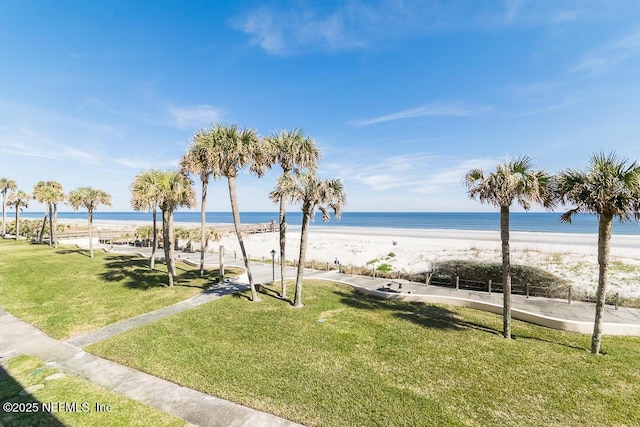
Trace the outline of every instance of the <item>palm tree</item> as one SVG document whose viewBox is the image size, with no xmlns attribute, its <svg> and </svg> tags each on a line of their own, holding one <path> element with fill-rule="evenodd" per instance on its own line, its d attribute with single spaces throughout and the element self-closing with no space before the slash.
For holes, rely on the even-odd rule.
<svg viewBox="0 0 640 427">
<path fill-rule="evenodd" d="M 94 189 L 90 187 L 81 187 L 71 192 L 68 196 L 68 202 L 73 208 L 75 210 L 82 206 L 88 210 L 89 239 L 90 255 L 92 259 L 94 257 L 93 248 L 93 214 L 99 205 L 111 206 L 111 196 L 103 190 L 99 189 Z"/>
<path fill-rule="evenodd" d="M 324 180 L 319 180 L 314 173 L 300 173 L 298 177 L 299 184 L 294 193 L 294 199 L 299 202 L 302 202 L 302 218 L 299 260 L 297 272 L 296 285 L 294 301 L 294 307 L 303 307 L 301 299 L 303 278 L 308 238 L 308 232 L 310 221 L 314 216 L 316 207 L 322 212 L 322 218 L 325 222 L 329 221 L 329 210 L 333 211 L 336 218 L 340 217 L 342 209 L 346 203 L 346 194 L 344 190 L 344 185 L 340 179 Z"/>
<path fill-rule="evenodd" d="M 235 230 L 241 250 L 250 286 L 252 301 L 261 301 L 256 292 L 243 239 L 236 192 L 236 177 L 239 171 L 248 166 L 251 172 L 261 177 L 265 171 L 271 164 L 256 132 L 251 129 L 239 129 L 237 125 L 221 125 L 217 124 L 208 129 L 201 132 L 201 139 L 206 142 L 211 154 L 214 178 L 219 179 L 223 176 L 227 178 Z"/>
<path fill-rule="evenodd" d="M 553 202 L 550 186 L 551 177 L 543 171 L 534 170 L 531 160 L 528 156 L 521 156 L 514 160 L 497 165 L 495 172 L 490 173 L 485 176 L 482 169 L 474 169 L 468 172 L 465 177 L 465 182 L 470 198 L 474 199 L 478 198 L 481 203 L 488 203 L 500 208 L 500 223 L 502 250 L 503 282 L 503 334 L 506 339 L 511 339 L 511 276 L 509 231 L 510 207 L 515 201 L 526 210 L 530 209 L 532 203 L 538 203 L 548 208 L 552 208 Z"/>
<path fill-rule="evenodd" d="M 286 237 L 286 214 L 285 209 L 287 200 L 292 196 L 286 192 L 288 179 L 292 170 L 298 172 L 302 169 L 309 169 L 312 173 L 316 170 L 320 152 L 313 139 L 306 135 L 302 129 L 297 128 L 292 131 L 283 130 L 279 133 L 273 132 L 266 140 L 267 148 L 273 163 L 279 163 L 283 169 L 278 182 L 277 189 L 271 193 L 272 202 L 279 203 L 279 228 L 281 291 L 281 297 L 286 299 L 286 283 L 284 278 Z"/>
<path fill-rule="evenodd" d="M 596 296 L 596 311 L 591 346 L 591 353 L 599 355 L 601 344 L 603 315 L 606 293 L 610 246 L 610 240 L 614 216 L 621 221 L 628 221 L 633 217 L 640 221 L 640 164 L 621 159 L 614 153 L 607 154 L 601 153 L 591 156 L 589 168 L 585 171 L 569 169 L 563 171 L 557 176 L 556 195 L 563 205 L 570 204 L 576 207 L 564 213 L 561 217 L 562 221 L 570 223 L 575 213 L 584 212 L 597 215 L 599 223 L 598 230 L 598 262 L 599 266 L 598 285 Z"/>
<path fill-rule="evenodd" d="M 169 170 L 158 174 L 157 188 L 158 204 L 162 212 L 163 230 L 163 245 L 168 274 L 168 285 L 173 287 L 176 279 L 176 273 L 174 255 L 174 228 L 173 213 L 175 209 L 182 206 L 191 207 L 195 204 L 195 194 L 191 181 L 187 176 L 180 172 L 175 170 Z"/>
<path fill-rule="evenodd" d="M 20 234 L 19 221 L 19 214 L 22 207 L 28 207 L 29 202 L 31 199 L 31 195 L 21 190 L 16 193 L 12 193 L 9 197 L 8 204 L 16 209 L 15 239 L 18 240 Z"/>
<path fill-rule="evenodd" d="M 202 184 L 201 199 L 201 217 L 200 240 L 201 245 L 200 268 L 200 275 L 204 278 L 204 264 L 206 240 L 206 232 L 205 228 L 206 220 L 206 208 L 207 190 L 210 176 L 213 172 L 214 162 L 211 140 L 208 136 L 209 129 L 204 129 L 196 132 L 193 138 L 193 141 L 187 152 L 182 158 L 180 162 L 181 170 L 187 173 L 192 173 L 199 176 Z"/>
<path fill-rule="evenodd" d="M 11 180 L 3 177 L 4 178 L 0 178 L 0 192 L 2 192 L 3 199 L 2 216 L 2 237 L 4 238 L 6 232 L 6 212 L 7 200 L 8 192 L 16 189 L 17 185 L 15 180 Z"/>
<path fill-rule="evenodd" d="M 43 221 L 42 229 L 40 234 L 39 241 L 42 242 L 42 238 L 44 231 L 46 221 L 48 213 L 49 224 L 50 228 L 49 245 L 51 247 L 54 241 L 54 231 L 56 230 L 57 222 L 57 205 L 64 200 L 64 194 L 62 185 L 60 183 L 53 181 L 43 182 L 45 181 L 39 181 L 34 187 L 34 198 L 40 203 L 45 204 L 46 208 L 45 218 Z"/>
<path fill-rule="evenodd" d="M 150 210 L 152 213 L 153 224 L 152 249 L 150 260 L 150 268 L 155 269 L 155 259 L 158 246 L 157 226 L 158 192 L 158 188 L 161 172 L 152 168 L 151 170 L 139 174 L 135 177 L 130 189 L 132 194 L 131 199 L 131 205 L 135 211 Z"/>
</svg>

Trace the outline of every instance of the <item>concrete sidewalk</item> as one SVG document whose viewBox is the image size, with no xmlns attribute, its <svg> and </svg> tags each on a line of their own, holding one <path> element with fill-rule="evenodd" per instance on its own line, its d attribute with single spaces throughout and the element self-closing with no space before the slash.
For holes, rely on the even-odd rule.
<svg viewBox="0 0 640 427">
<path fill-rule="evenodd" d="M 347 284 L 369 294 L 383 298 L 398 299 L 463 306 L 502 314 L 503 293 L 462 290 L 413 282 L 363 276 L 353 276 L 333 270 L 306 269 L 305 278 L 309 279 L 314 278 L 335 281 Z M 572 301 L 570 305 L 567 300 L 512 295 L 512 314 L 513 318 L 556 329 L 588 334 L 592 334 L 595 315 L 595 304 L 581 301 Z M 640 336 L 640 309 L 621 307 L 617 310 L 612 306 L 605 306 L 603 333 L 607 335 L 619 335 Z M 251 263 L 251 270 L 255 283 L 271 283 L 274 273 L 271 264 Z M 181 252 L 180 259 L 194 265 L 199 265 L 201 254 Z M 146 248 L 135 248 L 127 247 L 120 250 L 125 253 L 135 252 L 142 256 L 150 256 L 150 251 Z M 204 262 L 209 266 L 217 266 L 217 256 L 207 255 Z M 285 267 L 285 278 L 295 278 L 296 268 Z M 240 261 L 233 261 L 227 265 L 244 268 L 244 264 Z M 390 284 L 393 292 L 378 291 Z M 275 271 L 276 281 L 281 277 L 277 267 Z M 397 286 L 402 282 L 402 290 Z"/>
<path fill-rule="evenodd" d="M 293 422 L 196 391 L 101 358 L 85 352 L 73 345 L 53 339 L 31 325 L 0 309 L 0 361 L 21 354 L 28 354 L 39 358 L 64 372 L 78 376 L 105 388 L 179 417 L 194 425 L 218 427 L 235 426 L 297 426 Z"/>
</svg>

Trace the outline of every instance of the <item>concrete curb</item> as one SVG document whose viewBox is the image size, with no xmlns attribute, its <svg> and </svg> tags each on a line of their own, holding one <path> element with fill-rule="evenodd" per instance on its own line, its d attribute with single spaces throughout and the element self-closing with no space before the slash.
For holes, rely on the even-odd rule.
<svg viewBox="0 0 640 427">
<path fill-rule="evenodd" d="M 499 314 L 503 313 L 503 306 L 496 304 L 474 300 L 466 298 L 436 295 L 392 293 L 375 290 L 337 279 L 323 278 L 318 279 L 347 285 L 364 294 L 378 298 L 416 302 L 433 303 L 470 308 Z M 520 309 L 512 308 L 512 318 L 552 329 L 583 334 L 593 334 L 594 322 L 569 320 L 557 318 L 535 313 Z M 640 325 L 634 324 L 608 323 L 606 321 L 603 325 L 603 334 L 619 336 L 640 336 Z"/>
</svg>

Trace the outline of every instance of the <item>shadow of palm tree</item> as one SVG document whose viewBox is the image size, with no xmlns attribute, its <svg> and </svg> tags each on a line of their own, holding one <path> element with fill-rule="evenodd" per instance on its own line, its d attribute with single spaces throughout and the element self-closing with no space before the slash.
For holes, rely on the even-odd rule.
<svg viewBox="0 0 640 427">
<path fill-rule="evenodd" d="M 341 297 L 341 302 L 348 306 L 358 309 L 365 310 L 380 310 L 391 311 L 396 318 L 411 322 L 424 327 L 445 330 L 460 331 L 468 329 L 473 329 L 492 334 L 500 335 L 501 332 L 489 326 L 473 322 L 467 321 L 454 312 L 444 307 L 418 302 L 408 302 L 400 300 L 393 300 L 373 297 L 353 290 L 349 292 L 339 291 L 334 292 Z"/>
<path fill-rule="evenodd" d="M 125 286 L 134 289 L 140 289 L 144 290 L 159 287 L 167 287 L 167 273 L 161 269 L 166 268 L 165 264 L 157 264 L 158 269 L 151 269 L 148 264 L 148 260 L 141 258 L 137 258 L 127 255 L 107 255 L 105 258 L 105 271 L 99 275 L 101 279 L 108 282 L 123 282 Z M 205 285 L 194 285 L 190 283 L 201 279 L 198 271 L 191 269 L 187 269 L 180 267 L 175 267 L 178 273 L 176 286 L 203 288 L 208 288 L 211 281 L 210 279 Z"/>
<path fill-rule="evenodd" d="M 532 340 L 537 341 L 543 343 L 551 344 L 563 347 L 565 347 L 577 350 L 586 351 L 588 352 L 590 350 L 588 346 L 581 347 L 567 342 L 562 342 L 562 340 L 556 340 L 558 341 L 552 340 L 530 335 L 519 335 L 518 338 L 526 340 Z M 607 354 L 601 350 L 602 356 Z"/>
<path fill-rule="evenodd" d="M 81 249 L 77 248 L 79 249 L 61 249 L 56 251 L 55 254 L 62 255 L 71 254 L 73 253 L 82 255 L 90 258 L 90 254 L 89 250 Z"/>
<path fill-rule="evenodd" d="M 0 411 L 0 426 L 39 426 L 64 427 L 64 424 L 52 413 L 41 410 L 42 404 L 33 395 L 25 392 L 23 386 L 15 379 L 0 365 L 0 403 L 4 408 L 4 404 L 17 406 L 16 411 L 8 411 L 4 409 Z M 29 412 L 24 410 L 24 408 L 38 408 L 38 411 Z M 19 405 L 23 405 L 19 412 Z"/>
</svg>

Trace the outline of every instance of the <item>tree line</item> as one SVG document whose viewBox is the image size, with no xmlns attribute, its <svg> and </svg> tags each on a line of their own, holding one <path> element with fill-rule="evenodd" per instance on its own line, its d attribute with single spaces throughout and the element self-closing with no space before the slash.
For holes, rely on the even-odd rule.
<svg viewBox="0 0 640 427">
<path fill-rule="evenodd" d="M 269 198 L 279 204 L 280 258 L 285 260 L 286 228 L 286 202 L 301 203 L 303 215 L 299 260 L 305 260 L 309 224 L 317 209 L 321 210 L 323 221 L 329 221 L 330 210 L 338 218 L 347 200 L 344 185 L 340 179 L 319 179 L 316 174 L 320 152 L 313 139 L 301 129 L 275 131 L 266 137 L 260 137 L 255 130 L 232 125 L 215 124 L 196 131 L 186 152 L 175 169 L 164 170 L 151 169 L 136 175 L 130 187 L 132 208 L 137 211 L 144 210 L 151 211 L 153 220 L 151 236 L 152 244 L 150 267 L 155 269 L 155 257 L 158 246 L 157 210 L 162 214 L 162 239 L 169 286 L 174 286 L 176 278 L 173 213 L 179 207 L 190 208 L 196 206 L 193 175 L 201 181 L 200 274 L 204 276 L 204 258 L 207 242 L 217 233 L 206 227 L 207 190 L 211 179 L 217 180 L 225 178 L 227 183 L 235 229 L 250 285 L 252 301 L 259 301 L 243 240 L 236 189 L 236 178 L 239 172 L 245 169 L 260 178 L 273 166 L 280 165 L 283 170 Z M 111 205 L 111 196 L 102 190 L 84 186 L 65 195 L 61 184 L 54 181 L 42 181 L 35 185 L 32 195 L 18 189 L 15 181 L 3 177 L 0 181 L 0 190 L 3 196 L 3 222 L 2 237 L 6 235 L 6 205 L 16 209 L 16 222 L 15 239 L 19 238 L 19 215 L 22 208 L 26 208 L 32 198 L 45 205 L 45 214 L 39 239 L 42 241 L 47 221 L 49 225 L 49 245 L 54 245 L 58 205 L 64 202 L 76 209 L 83 207 L 88 211 L 90 254 L 93 259 L 93 212 L 101 205 Z M 294 307 L 302 307 L 302 285 L 304 270 L 302 261 L 297 271 Z M 281 267 L 281 298 L 288 298 L 282 262 Z"/>
<path fill-rule="evenodd" d="M 55 241 L 55 231 L 57 227 L 57 214 L 59 204 L 65 202 L 75 210 L 84 207 L 88 212 L 88 217 L 90 241 L 90 255 L 93 259 L 93 240 L 92 235 L 93 213 L 99 205 L 111 205 L 111 196 L 103 190 L 90 187 L 81 187 L 65 195 L 62 185 L 55 181 L 40 181 L 34 186 L 32 194 L 17 189 L 17 184 L 15 180 L 0 177 L 0 191 L 3 197 L 2 218 L 2 238 L 6 237 L 6 205 L 15 208 L 15 239 L 18 240 L 20 235 L 20 213 L 23 208 L 27 208 L 32 198 L 45 205 L 45 213 L 39 234 L 39 242 L 42 243 L 47 223 L 49 224 L 49 246 L 53 246 Z"/>
<path fill-rule="evenodd" d="M 539 204 L 548 209 L 552 209 L 559 204 L 572 207 L 561 215 L 560 219 L 570 224 L 574 215 L 582 212 L 596 215 L 598 219 L 598 262 L 599 266 L 595 321 L 591 344 L 591 353 L 600 354 L 610 248 L 610 241 L 614 217 L 621 221 L 640 220 L 640 163 L 621 158 L 614 153 L 597 153 L 592 156 L 586 170 L 566 169 L 555 175 L 536 169 L 528 155 L 497 165 L 495 172 L 485 174 L 482 169 L 471 169 L 464 178 L 469 197 L 500 208 L 500 222 L 503 280 L 503 336 L 511 339 L 511 275 L 509 233 L 509 209 L 515 202 L 528 211 L 532 204 Z"/>
<path fill-rule="evenodd" d="M 214 124 L 209 127 L 197 130 L 186 152 L 180 160 L 178 168 L 164 171 L 153 169 L 137 174 L 131 186 L 131 204 L 134 210 L 147 210 L 152 212 L 153 222 L 151 264 L 152 268 L 158 244 L 156 211 L 160 209 L 162 216 L 163 247 L 167 268 L 169 286 L 173 286 L 176 279 L 174 248 L 173 213 L 178 207 L 192 207 L 196 205 L 192 176 L 197 177 L 201 183 L 200 276 L 205 274 L 204 259 L 207 242 L 206 214 L 207 192 L 210 181 L 225 179 L 228 189 L 235 230 L 249 282 L 252 301 L 260 301 L 255 285 L 243 239 L 236 187 L 236 176 L 244 169 L 260 178 L 273 166 L 280 165 L 283 171 L 270 195 L 272 201 L 279 204 L 280 259 L 285 260 L 286 226 L 286 202 L 301 203 L 303 215 L 300 251 L 293 306 L 302 307 L 302 285 L 309 224 L 317 209 L 321 210 L 324 221 L 329 221 L 330 211 L 338 218 L 346 202 L 346 195 L 343 183 L 338 179 L 319 179 L 316 174 L 320 152 L 313 139 L 300 129 L 276 131 L 265 137 L 260 137 L 255 130 L 232 125 Z M 282 262 L 280 298 L 288 298 Z"/>
</svg>

